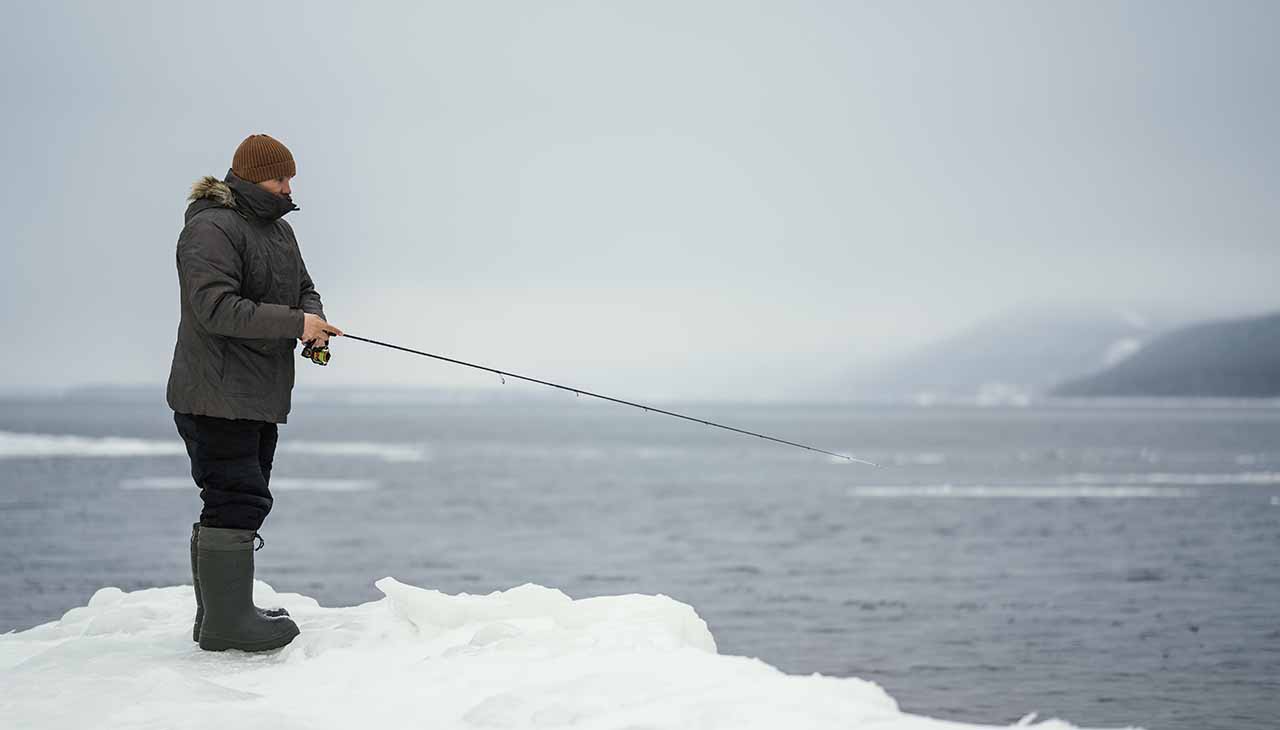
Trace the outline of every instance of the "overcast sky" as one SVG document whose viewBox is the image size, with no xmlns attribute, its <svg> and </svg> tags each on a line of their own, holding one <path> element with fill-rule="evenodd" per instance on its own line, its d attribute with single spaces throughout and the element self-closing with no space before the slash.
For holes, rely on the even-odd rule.
<svg viewBox="0 0 1280 730">
<path fill-rule="evenodd" d="M 1280 177 L 1280 3 L 795 2 L 469 3 L 236 3 L 10 3 L 0 35 L 0 83 L 3 89 L 0 321 L 8 340 L 0 369 L 6 387 L 61 387 L 92 383 L 162 383 L 167 376 L 178 315 L 174 251 L 190 184 L 202 174 L 225 175 L 235 146 L 249 133 L 269 133 L 289 145 L 297 161 L 292 222 L 332 322 L 359 334 L 626 395 L 720 396 L 779 389 L 787 378 L 817 378 L 953 331 L 994 313 L 1044 302 L 1193 307 L 1219 312 L 1278 308 Z M 488 376 L 347 341 L 336 344 L 333 367 L 299 367 L 300 383 L 490 384 Z"/>
</svg>

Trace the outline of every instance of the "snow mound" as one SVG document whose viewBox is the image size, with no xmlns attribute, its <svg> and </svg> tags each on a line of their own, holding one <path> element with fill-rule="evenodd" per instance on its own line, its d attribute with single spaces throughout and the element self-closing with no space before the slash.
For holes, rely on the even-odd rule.
<svg viewBox="0 0 1280 730">
<path fill-rule="evenodd" d="M 977 727 L 904 714 L 878 685 L 858 679 L 787 675 L 759 660 L 717 654 L 713 636 L 692 608 L 665 596 L 625 595 L 574 600 L 560 591 L 530 584 L 486 595 L 451 595 L 407 585 L 388 577 L 376 582 L 385 598 L 353 607 L 325 608 L 303 594 L 277 593 L 261 581 L 254 583 L 257 604 L 287 607 L 303 633 L 282 650 L 258 654 L 201 652 L 190 639 L 194 602 L 191 585 L 125 592 L 113 587 L 99 589 L 85 606 L 70 610 L 60 619 L 23 632 L 0 635 L 0 713 L 5 727 L 77 728 L 272 728 L 276 730 L 323 730 L 327 728 L 559 728 L 655 730 L 662 728 L 876 728 L 880 730 L 939 730 Z M 1071 726 L 1050 720 L 1033 727 L 1060 730 Z"/>
</svg>

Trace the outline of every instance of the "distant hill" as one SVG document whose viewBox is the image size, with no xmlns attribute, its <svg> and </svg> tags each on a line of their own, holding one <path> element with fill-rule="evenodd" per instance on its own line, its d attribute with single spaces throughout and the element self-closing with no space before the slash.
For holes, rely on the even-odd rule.
<svg viewBox="0 0 1280 730">
<path fill-rule="evenodd" d="M 994 318 L 870 370 L 854 374 L 846 385 L 856 398 L 902 398 L 952 400 L 1019 401 L 1042 393 L 1065 380 L 1112 365 L 1140 350 L 1149 340 L 1172 325 L 1170 316 L 1148 317 L 1129 310 L 1095 307 L 1022 310 Z"/>
<path fill-rule="evenodd" d="M 1228 397 L 1233 398 L 1280 397 L 1280 313 L 1259 317 L 1216 321 L 1192 325 L 1171 331 L 1155 339 L 1131 357 L 1095 374 L 1070 380 L 1053 389 L 1052 395 L 1067 397 Z"/>
</svg>

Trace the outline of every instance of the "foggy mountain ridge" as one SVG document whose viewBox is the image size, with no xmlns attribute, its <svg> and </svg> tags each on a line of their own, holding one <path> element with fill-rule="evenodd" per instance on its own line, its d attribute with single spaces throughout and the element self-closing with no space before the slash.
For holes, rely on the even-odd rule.
<svg viewBox="0 0 1280 730">
<path fill-rule="evenodd" d="M 1063 382 L 1052 390 L 1051 395 L 1065 397 L 1197 397 L 1258 398 L 1280 397 L 1280 312 L 1260 316 L 1200 322 L 1175 329 L 1155 338 L 1133 355 L 1099 372 Z"/>
<path fill-rule="evenodd" d="M 842 387 L 856 399 L 879 399 L 1019 401 L 1045 393 L 1061 382 L 1120 363 L 1142 350 L 1148 341 L 1184 318 L 1165 311 L 1155 315 L 1124 308 L 1082 307 L 1044 307 L 1013 311 L 992 317 L 953 335 L 853 375 Z"/>
<path fill-rule="evenodd" d="M 964 402 L 1021 404 L 1035 397 L 1178 396 L 1270 397 L 1280 393 L 1280 329 L 1280 312 L 1260 317 L 1214 318 L 1161 308 L 1158 315 L 1126 308 L 1061 307 L 1016 310 L 988 319 L 938 341 L 882 361 L 826 386 L 815 383 L 813 389 L 766 400 Z M 354 405 L 558 400 L 565 394 L 533 388 L 502 386 L 427 386 L 350 383 L 300 386 L 293 395 L 296 403 L 328 402 Z M 54 398 L 85 402 L 164 402 L 164 383 L 103 383 L 36 392 L 28 389 L 0 394 L 18 398 Z M 741 400 L 745 395 L 735 397 L 657 400 Z"/>
</svg>

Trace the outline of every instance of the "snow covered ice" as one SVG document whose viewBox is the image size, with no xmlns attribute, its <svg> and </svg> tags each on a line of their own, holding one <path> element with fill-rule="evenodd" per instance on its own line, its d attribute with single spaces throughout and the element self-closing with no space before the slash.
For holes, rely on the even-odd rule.
<svg viewBox="0 0 1280 730">
<path fill-rule="evenodd" d="M 625 595 L 574 600 L 557 590 L 529 584 L 486 595 L 451 595 L 407 585 L 388 577 L 376 582 L 384 598 L 354 607 L 326 608 L 304 595 L 276 592 L 259 580 L 254 595 L 259 606 L 285 606 L 303 633 L 284 649 L 260 654 L 200 651 L 190 638 L 195 599 L 190 585 L 125 592 L 113 587 L 99 589 L 86 606 L 69 610 L 61 619 L 22 632 L 0 635 L 0 726 L 7 728 L 270 728 L 277 730 L 433 728 L 733 729 L 874 728 L 878 730 L 951 730 L 979 727 L 904 714 L 879 686 L 861 679 L 787 675 L 757 659 L 717 654 L 713 636 L 693 608 L 665 596 Z M 1033 724 L 1044 730 L 1072 727 L 1056 720 Z"/>
</svg>

